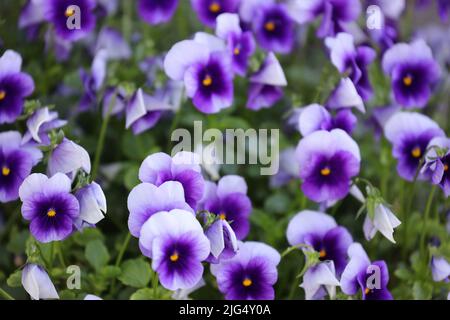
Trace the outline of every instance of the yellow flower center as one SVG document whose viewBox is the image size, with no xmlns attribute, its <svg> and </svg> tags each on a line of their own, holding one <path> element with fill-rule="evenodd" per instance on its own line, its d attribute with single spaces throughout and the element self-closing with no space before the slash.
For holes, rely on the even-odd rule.
<svg viewBox="0 0 450 320">
<path fill-rule="evenodd" d="M 173 262 L 174 262 L 178 261 L 179 257 L 178 253 L 176 252 L 175 252 L 170 256 L 170 260 Z"/>
<path fill-rule="evenodd" d="M 248 278 L 245 278 L 242 282 L 242 283 L 244 287 L 248 287 L 252 285 L 252 280 Z"/>
<path fill-rule="evenodd" d="M 226 214 L 225 213 L 221 213 L 220 212 L 219 217 L 221 220 L 225 220 L 226 218 Z"/>
<path fill-rule="evenodd" d="M 270 32 L 275 30 L 276 26 L 274 22 L 270 21 L 266 23 L 265 23 L 264 27 L 267 31 L 271 31 Z"/>
<path fill-rule="evenodd" d="M 324 258 L 326 256 L 326 252 L 323 248 L 321 251 L 320 249 L 319 256 L 320 258 Z"/>
<path fill-rule="evenodd" d="M 75 12 L 72 8 L 68 7 L 65 12 L 64 15 L 67 17 L 72 17 L 70 16 L 74 15 Z"/>
<path fill-rule="evenodd" d="M 206 86 L 207 87 L 211 85 L 212 83 L 212 78 L 208 75 L 206 75 L 202 82 L 203 86 Z"/>
<path fill-rule="evenodd" d="M 0 101 L 4 99 L 6 96 L 6 92 L 4 90 L 0 90 Z"/>
<path fill-rule="evenodd" d="M 237 46 L 236 49 L 235 47 L 233 51 L 234 55 L 239 55 L 240 54 L 240 50 Z"/>
<path fill-rule="evenodd" d="M 52 208 L 47 211 L 47 216 L 51 218 L 55 216 L 56 216 L 56 211 Z"/>
<path fill-rule="evenodd" d="M 411 76 L 407 75 L 409 76 L 407 76 L 403 78 L 403 82 L 405 86 L 409 86 L 411 85 L 413 80 Z"/>
<path fill-rule="evenodd" d="M 422 152 L 421 151 L 420 147 L 416 147 L 411 151 L 411 155 L 415 158 L 417 158 L 421 157 Z"/>
<path fill-rule="evenodd" d="M 320 173 L 322 174 L 320 175 L 326 176 L 330 175 L 331 171 L 328 167 L 324 167 L 326 168 L 321 169 Z"/>
<path fill-rule="evenodd" d="M 6 167 L 8 166 L 3 166 L 2 169 L 2 175 L 4 176 L 8 176 L 10 173 L 10 168 Z"/>
<path fill-rule="evenodd" d="M 372 291 L 368 288 L 365 288 L 365 293 L 366 295 L 370 293 Z"/>
<path fill-rule="evenodd" d="M 216 13 L 220 11 L 221 7 L 219 3 L 215 2 L 214 2 L 210 4 L 209 9 L 211 12 Z"/>
<path fill-rule="evenodd" d="M 448 171 L 449 167 L 449 165 L 448 164 L 444 164 L 444 171 Z"/>
</svg>

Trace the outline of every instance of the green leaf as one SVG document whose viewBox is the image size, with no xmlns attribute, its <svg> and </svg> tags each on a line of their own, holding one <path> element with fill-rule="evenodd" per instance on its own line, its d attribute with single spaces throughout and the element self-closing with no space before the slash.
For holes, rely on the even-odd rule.
<svg viewBox="0 0 450 320">
<path fill-rule="evenodd" d="M 16 254 L 20 254 L 24 252 L 25 250 L 27 240 L 29 235 L 28 231 L 22 231 L 18 233 L 13 233 L 6 247 L 9 252 Z"/>
<path fill-rule="evenodd" d="M 413 288 L 413 296 L 415 300 L 428 300 L 432 298 L 432 293 L 433 287 L 430 283 L 420 282 L 419 283 L 418 281 L 414 283 Z"/>
<path fill-rule="evenodd" d="M 108 262 L 110 258 L 107 248 L 105 246 L 102 241 L 98 240 L 95 240 L 88 243 L 85 250 L 85 254 L 86 258 L 90 264 L 94 267 L 96 271 L 100 271 L 102 267 L 104 267 Z"/>
<path fill-rule="evenodd" d="M 397 269 L 394 273 L 399 279 L 406 281 L 413 279 L 413 275 L 412 274 L 408 269 L 404 268 L 399 268 L 401 269 Z"/>
<path fill-rule="evenodd" d="M 130 300 L 150 300 L 154 299 L 155 296 L 153 292 L 153 289 L 148 288 L 144 288 L 138 290 L 131 295 Z"/>
<path fill-rule="evenodd" d="M 95 240 L 102 240 L 105 238 L 104 237 L 99 229 L 95 228 L 85 228 L 84 230 L 80 232 L 76 232 L 73 236 L 74 241 L 78 244 L 84 246 L 85 246 L 90 242 L 94 241 Z"/>
<path fill-rule="evenodd" d="M 22 276 L 22 272 L 21 270 L 17 270 L 9 276 L 7 280 L 7 284 L 8 286 L 13 288 L 22 286 L 21 280 Z"/>
<path fill-rule="evenodd" d="M 126 171 L 124 177 L 124 184 L 128 190 L 134 189 L 133 188 L 137 185 L 140 183 L 138 176 L 139 172 L 139 166 L 137 165 L 131 165 Z"/>
<path fill-rule="evenodd" d="M 121 273 L 121 268 L 119 267 L 109 265 L 102 268 L 100 273 L 104 278 L 111 279 L 117 278 Z"/>
<path fill-rule="evenodd" d="M 125 285 L 137 288 L 143 288 L 147 286 L 150 281 L 151 277 L 152 271 L 150 267 L 150 264 L 142 259 L 138 258 L 139 259 L 134 259 L 123 262 L 121 267 L 122 271 L 121 275 L 117 278 Z"/>
</svg>

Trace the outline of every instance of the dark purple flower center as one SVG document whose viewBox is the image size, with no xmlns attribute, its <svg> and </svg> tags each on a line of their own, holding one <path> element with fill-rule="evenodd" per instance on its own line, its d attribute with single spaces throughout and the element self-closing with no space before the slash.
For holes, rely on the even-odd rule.
<svg viewBox="0 0 450 320">
<path fill-rule="evenodd" d="M 192 252 L 191 248 L 192 244 L 188 239 L 185 241 L 181 240 L 175 241 L 167 245 L 164 251 L 165 253 L 165 259 L 167 262 L 167 268 L 170 273 L 179 272 L 184 272 L 186 268 L 188 268 L 190 262 L 192 258 Z"/>
<path fill-rule="evenodd" d="M 223 82 L 224 76 L 222 68 L 217 61 L 210 61 L 198 74 L 198 80 L 201 85 L 200 89 L 204 95 L 208 96 L 212 94 L 220 94 L 226 90 L 225 86 Z"/>
</svg>

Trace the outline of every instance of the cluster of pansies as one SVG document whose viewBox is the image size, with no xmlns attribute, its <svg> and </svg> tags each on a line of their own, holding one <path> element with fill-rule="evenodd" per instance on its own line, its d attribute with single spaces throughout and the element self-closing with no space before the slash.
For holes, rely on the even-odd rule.
<svg viewBox="0 0 450 320">
<path fill-rule="evenodd" d="M 6 12 L 15 10 L 12 36 L 0 32 L 0 274 L 9 275 L 6 282 L 20 298 L 25 296 L 22 287 L 32 299 L 188 299 L 192 297 L 259 300 L 282 299 L 356 299 L 373 300 L 450 298 L 450 150 L 449 125 L 450 56 L 449 1 L 437 0 L 438 17 L 428 30 L 412 23 L 413 9 L 429 10 L 430 1 L 380 0 L 134 0 L 28 0 L 22 8 L 5 4 Z M 225 129 L 281 128 L 280 150 L 278 171 L 270 178 L 258 176 L 258 165 L 205 164 L 203 145 L 194 132 L 193 150 L 171 149 L 174 129 L 191 127 L 198 120 L 207 128 L 217 130 L 226 143 L 233 139 Z M 73 265 L 83 268 L 81 285 L 66 289 L 63 269 Z M 13 298 L 9 293 L 0 276 L 0 298 Z M 375 9 L 379 27 L 369 27 Z"/>
</svg>

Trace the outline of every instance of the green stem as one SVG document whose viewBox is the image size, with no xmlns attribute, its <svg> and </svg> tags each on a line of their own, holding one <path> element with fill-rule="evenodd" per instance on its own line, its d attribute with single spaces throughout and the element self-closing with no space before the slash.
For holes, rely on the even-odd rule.
<svg viewBox="0 0 450 320">
<path fill-rule="evenodd" d="M 423 225 L 422 232 L 420 238 L 420 252 L 422 257 L 426 256 L 425 255 L 426 241 L 427 226 L 431 209 L 432 204 L 434 196 L 436 190 L 436 186 L 433 186 L 431 190 L 427 201 L 423 219 Z"/>
<path fill-rule="evenodd" d="M 14 212 L 10 218 L 9 218 L 7 223 L 3 231 L 1 235 L 0 233 L 0 243 L 2 243 L 4 237 L 8 234 L 10 230 L 16 223 L 20 215 L 21 211 L 19 206 Z"/>
<path fill-rule="evenodd" d="M 177 128 L 179 121 L 181 117 L 181 106 L 180 109 L 175 112 L 175 115 L 170 128 L 168 132 L 169 132 L 169 136 L 167 141 L 167 151 L 170 155 L 171 140 L 171 136 L 173 131 Z"/>
<path fill-rule="evenodd" d="M 131 234 L 129 233 L 128 232 L 124 242 L 123 243 L 116 260 L 115 265 L 117 267 L 119 267 L 122 260 L 125 252 L 128 247 L 129 243 L 131 239 Z"/>
<path fill-rule="evenodd" d="M 302 269 L 300 273 L 296 277 L 291 288 L 288 298 L 288 300 L 292 300 L 294 296 L 297 289 L 299 288 L 300 284 L 301 277 L 302 277 L 309 267 L 308 260 L 305 255 L 304 262 L 304 264 Z"/>
<path fill-rule="evenodd" d="M 59 261 L 59 262 L 64 269 L 66 268 L 66 265 L 63 253 L 61 248 L 61 244 L 60 242 L 56 242 L 56 253 L 58 257 Z"/>
<path fill-rule="evenodd" d="M 104 117 L 101 128 L 99 136 L 99 138 L 96 150 L 92 170 L 91 177 L 91 181 L 95 180 L 98 172 L 98 168 L 100 163 L 101 155 L 103 151 L 106 134 L 111 112 L 116 100 L 117 94 L 117 92 L 114 92 L 110 102 L 108 108 L 106 115 Z"/>
<path fill-rule="evenodd" d="M 159 299 L 158 291 L 159 281 L 158 274 L 154 271 L 152 276 L 152 280 L 153 298 L 155 299 Z"/>
<path fill-rule="evenodd" d="M 4 298 L 6 300 L 15 300 L 12 296 L 1 288 L 0 289 L 0 296 Z"/>
<path fill-rule="evenodd" d="M 312 248 L 312 247 L 306 244 L 298 244 L 287 248 L 281 255 L 281 258 L 283 258 L 289 254 L 291 252 L 301 248 Z"/>
</svg>

